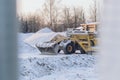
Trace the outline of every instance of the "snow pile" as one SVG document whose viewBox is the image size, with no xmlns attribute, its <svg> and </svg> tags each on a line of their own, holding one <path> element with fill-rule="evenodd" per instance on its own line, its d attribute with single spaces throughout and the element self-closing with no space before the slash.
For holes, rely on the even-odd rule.
<svg viewBox="0 0 120 80">
<path fill-rule="evenodd" d="M 95 64 L 95 57 L 90 55 L 83 55 L 79 54 L 75 54 L 73 55 L 58 55 L 52 56 L 54 55 L 50 56 L 45 55 L 43 56 L 44 55 L 31 56 L 31 57 L 29 56 L 25 57 L 23 56 L 19 57 L 19 58 L 20 74 L 19 72 L 20 77 L 19 80 L 74 80 L 72 79 L 77 80 L 91 80 L 89 79 L 94 80 L 96 79 L 95 71 L 94 73 L 94 68 L 93 68 Z M 90 78 L 91 76 L 92 78 L 92 79 Z"/>
<path fill-rule="evenodd" d="M 40 30 L 29 37 L 24 40 L 25 42 L 26 43 L 33 47 L 35 47 L 35 46 L 38 41 L 41 42 L 42 42 L 48 39 L 45 39 L 54 34 L 54 32 L 48 28 L 44 28 Z M 39 40 L 39 38 L 40 38 L 40 39 Z"/>
<path fill-rule="evenodd" d="M 80 27 L 75 28 L 80 30 L 83 31 L 83 27 L 82 26 L 78 26 Z"/>
<path fill-rule="evenodd" d="M 38 31 L 36 32 L 38 33 L 47 33 L 54 32 L 52 30 L 47 27 L 42 29 Z"/>
<path fill-rule="evenodd" d="M 41 43 L 45 41 L 48 41 L 55 37 L 55 36 L 59 34 L 64 35 L 65 35 L 65 32 L 61 32 L 55 33 L 56 32 L 52 32 L 50 33 L 43 33 L 39 34 L 33 33 L 25 33 L 27 34 L 23 33 L 18 33 L 18 53 L 26 54 L 30 53 L 30 54 L 34 53 L 35 55 L 35 53 L 40 54 L 40 51 L 34 46 L 38 43 Z M 24 41 L 25 40 L 27 41 Z"/>
<path fill-rule="evenodd" d="M 66 32 L 67 31 L 63 32 L 57 32 L 57 34 L 67 37 Z"/>
<path fill-rule="evenodd" d="M 45 29 L 42 29 L 37 32 L 31 36 L 26 39 L 25 40 L 26 43 L 34 47 L 39 43 L 39 44 L 45 42 L 47 42 L 51 40 L 57 35 L 59 34 L 65 36 L 66 35 L 65 32 L 57 32 L 59 33 L 54 32 L 48 28 L 43 28 Z"/>
<path fill-rule="evenodd" d="M 92 24 L 90 25 L 95 24 L 101 24 L 98 22 L 87 22 L 88 25 Z"/>
<path fill-rule="evenodd" d="M 28 34 L 22 33 L 18 33 L 18 52 L 19 54 L 23 54 L 30 53 L 28 54 L 35 53 L 40 53 L 36 48 L 32 47 L 24 42 L 24 38 L 25 39 L 30 36 L 34 34 L 35 33 L 26 33 Z"/>
<path fill-rule="evenodd" d="M 27 43 L 34 47 L 36 47 L 34 46 L 38 43 L 41 43 L 49 41 L 57 34 L 54 34 L 54 32 L 50 33 L 42 33 L 40 34 L 36 33 L 24 41 Z"/>
</svg>

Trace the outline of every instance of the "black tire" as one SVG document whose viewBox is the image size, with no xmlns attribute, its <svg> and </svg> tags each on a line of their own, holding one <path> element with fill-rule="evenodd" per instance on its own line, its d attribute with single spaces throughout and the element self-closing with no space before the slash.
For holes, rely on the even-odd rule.
<svg viewBox="0 0 120 80">
<path fill-rule="evenodd" d="M 53 48 L 53 49 L 56 54 L 60 53 L 61 50 L 59 48 L 59 44 L 55 44 Z"/>
<path fill-rule="evenodd" d="M 75 48 L 74 43 L 68 43 L 65 47 L 63 51 L 64 51 L 65 54 L 70 54 L 75 53 Z"/>
<path fill-rule="evenodd" d="M 80 49 L 81 54 L 86 54 L 86 52 L 82 49 Z"/>
<path fill-rule="evenodd" d="M 95 44 L 91 39 L 90 42 L 91 46 L 95 46 Z"/>
<path fill-rule="evenodd" d="M 80 49 L 81 54 L 85 54 L 87 53 L 83 50 L 81 46 L 79 46 L 79 51 Z"/>
<path fill-rule="evenodd" d="M 61 50 L 59 48 L 58 52 L 59 54 Z"/>
</svg>

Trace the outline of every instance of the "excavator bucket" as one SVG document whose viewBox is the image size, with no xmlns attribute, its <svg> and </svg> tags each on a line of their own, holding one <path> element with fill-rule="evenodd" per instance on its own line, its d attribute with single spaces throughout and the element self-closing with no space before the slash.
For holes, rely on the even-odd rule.
<svg viewBox="0 0 120 80">
<path fill-rule="evenodd" d="M 55 51 L 55 43 L 51 43 L 45 42 L 47 43 L 43 43 L 35 46 L 40 50 L 41 54 L 47 55 L 45 54 L 49 55 L 53 55 L 57 54 Z"/>
<path fill-rule="evenodd" d="M 50 55 L 54 55 L 58 53 L 59 53 L 59 43 L 65 39 L 67 38 L 63 36 L 58 34 L 58 35 L 55 36 L 51 41 L 37 44 L 36 47 L 40 50 L 41 54 L 47 55 L 45 54 Z"/>
</svg>

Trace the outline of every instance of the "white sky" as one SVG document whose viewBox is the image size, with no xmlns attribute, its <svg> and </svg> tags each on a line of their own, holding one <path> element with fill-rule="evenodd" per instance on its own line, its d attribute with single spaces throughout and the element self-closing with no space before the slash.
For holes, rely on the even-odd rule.
<svg viewBox="0 0 120 80">
<path fill-rule="evenodd" d="M 45 0 L 20 0 L 18 3 L 18 11 L 17 9 L 18 13 L 21 13 L 26 14 L 35 12 L 37 10 L 42 9 L 43 4 Z M 85 6 L 83 7 L 88 8 L 91 1 L 92 0 L 61 0 L 61 5 L 64 5 L 69 7 L 78 6 Z"/>
</svg>

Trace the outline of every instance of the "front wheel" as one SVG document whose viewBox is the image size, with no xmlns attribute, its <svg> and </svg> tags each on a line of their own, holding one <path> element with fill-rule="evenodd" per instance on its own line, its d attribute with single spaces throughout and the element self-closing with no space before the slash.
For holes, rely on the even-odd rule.
<svg viewBox="0 0 120 80">
<path fill-rule="evenodd" d="M 64 51 L 65 54 L 70 54 L 75 53 L 75 48 L 74 43 L 68 43 L 65 47 L 63 51 Z"/>
</svg>

